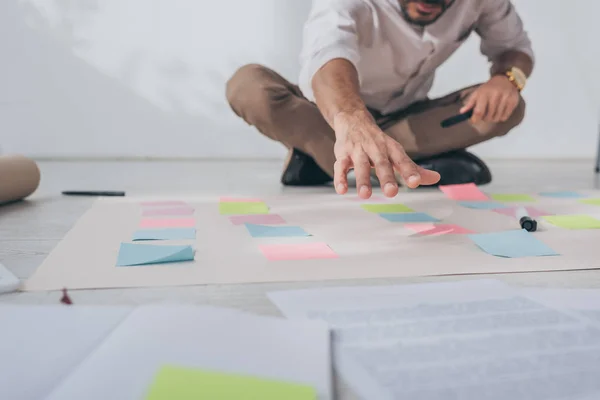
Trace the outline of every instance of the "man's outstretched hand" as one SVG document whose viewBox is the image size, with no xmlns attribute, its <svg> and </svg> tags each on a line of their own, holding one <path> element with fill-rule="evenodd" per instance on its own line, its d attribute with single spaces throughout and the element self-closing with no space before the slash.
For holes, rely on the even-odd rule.
<svg viewBox="0 0 600 400">
<path fill-rule="evenodd" d="M 348 190 L 347 174 L 352 167 L 355 173 L 358 196 L 366 200 L 372 193 L 370 174 L 371 168 L 374 167 L 383 192 L 387 197 L 395 197 L 398 192 L 398 185 L 393 171 L 398 171 L 408 187 L 415 188 L 421 185 L 432 185 L 440 181 L 440 175 L 436 172 L 422 168 L 414 163 L 409 157 L 402 146 L 379 129 L 370 115 L 364 112 L 350 114 L 341 113 L 335 116 L 334 125 L 336 136 L 335 150 L 336 162 L 334 168 L 334 184 L 338 194 L 345 194 Z"/>
</svg>

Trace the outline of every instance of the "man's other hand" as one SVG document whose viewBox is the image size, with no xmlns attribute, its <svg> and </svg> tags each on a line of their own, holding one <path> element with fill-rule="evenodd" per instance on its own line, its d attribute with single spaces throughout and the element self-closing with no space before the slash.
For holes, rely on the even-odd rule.
<svg viewBox="0 0 600 400">
<path fill-rule="evenodd" d="M 473 110 L 473 115 L 471 120 L 474 124 L 481 121 L 492 123 L 500 123 L 508 120 L 518 105 L 520 98 L 519 91 L 509 80 L 506 76 L 498 75 L 493 77 L 486 83 L 478 87 L 468 98 L 465 105 L 460 111 L 460 114 Z"/>
<path fill-rule="evenodd" d="M 334 127 L 336 134 L 335 152 L 336 160 L 334 171 L 334 182 L 337 193 L 344 194 L 348 191 L 347 173 L 353 168 L 355 172 L 358 196 L 364 199 L 370 198 L 372 191 L 370 179 L 370 169 L 374 167 L 383 192 L 387 197 L 395 197 L 398 192 L 398 185 L 393 171 L 398 171 L 408 187 L 415 188 L 421 185 L 432 185 L 440 181 L 440 175 L 436 172 L 425 169 L 415 164 L 406 153 L 402 146 L 379 129 L 369 114 L 365 112 L 340 113 L 334 117 Z"/>
</svg>

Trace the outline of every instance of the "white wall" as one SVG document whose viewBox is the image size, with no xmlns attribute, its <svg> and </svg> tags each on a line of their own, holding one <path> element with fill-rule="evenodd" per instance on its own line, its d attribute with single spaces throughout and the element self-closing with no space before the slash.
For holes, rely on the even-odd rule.
<svg viewBox="0 0 600 400">
<path fill-rule="evenodd" d="M 224 87 L 226 81 L 239 65 L 255 61 L 272 67 L 289 79 L 296 80 L 303 22 L 310 8 L 309 0 L 21 0 L 0 0 L 0 145 L 5 152 L 19 152 L 34 156 L 233 157 L 278 157 L 283 155 L 282 147 L 265 139 L 234 116 L 225 102 Z M 508 137 L 478 146 L 478 154 L 497 157 L 592 157 L 597 139 L 597 120 L 600 101 L 600 50 L 594 38 L 600 37 L 600 26 L 593 19 L 600 11 L 599 0 L 545 1 L 517 0 L 516 4 L 534 41 L 538 64 L 526 93 L 528 112 L 527 121 Z M 478 52 L 478 40 L 472 39 L 439 72 L 433 95 L 439 95 L 487 78 L 487 65 Z M 479 65 L 479 72 L 471 76 L 467 71 Z M 574 2 L 581 11 L 575 11 Z"/>
</svg>

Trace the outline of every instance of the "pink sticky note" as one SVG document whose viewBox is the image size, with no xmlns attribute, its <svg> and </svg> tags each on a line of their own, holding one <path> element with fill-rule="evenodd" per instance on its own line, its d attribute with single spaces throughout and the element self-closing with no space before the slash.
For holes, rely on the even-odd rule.
<svg viewBox="0 0 600 400">
<path fill-rule="evenodd" d="M 256 198 L 246 198 L 226 197 L 221 197 L 218 202 L 228 202 L 233 203 L 237 202 L 248 203 L 259 203 L 263 202 L 263 200 Z"/>
<path fill-rule="evenodd" d="M 192 228 L 196 226 L 196 221 L 192 218 L 183 218 L 161 219 L 157 219 L 145 218 L 141 220 L 140 225 L 141 228 Z"/>
<path fill-rule="evenodd" d="M 474 183 L 468 183 L 470 184 L 448 185 L 439 187 L 442 192 L 446 194 L 447 197 L 453 200 L 470 201 L 484 201 L 489 200 L 488 196 L 483 193 L 479 189 Z"/>
<path fill-rule="evenodd" d="M 144 202 L 140 203 L 142 206 L 147 207 L 170 207 L 180 206 L 184 206 L 188 205 L 185 202 L 181 201 L 150 201 L 148 202 Z"/>
<path fill-rule="evenodd" d="M 423 235 L 434 236 L 432 235 L 455 234 L 470 234 L 474 232 L 460 226 L 452 224 L 444 224 L 422 223 L 412 223 L 408 224 L 405 224 L 404 227 L 411 230 Z"/>
<path fill-rule="evenodd" d="M 186 206 L 182 206 L 183 207 L 159 208 L 147 209 L 143 211 L 142 216 L 173 216 L 194 215 L 194 209 L 190 207 Z"/>
<path fill-rule="evenodd" d="M 246 223 L 254 224 L 275 225 L 282 224 L 286 224 L 286 222 L 280 215 L 274 214 L 258 214 L 254 215 L 248 215 L 232 216 L 228 219 L 235 225 L 242 225 Z"/>
<path fill-rule="evenodd" d="M 269 260 L 273 261 L 286 260 L 328 259 L 337 258 L 339 257 L 326 243 L 308 243 L 304 244 L 286 244 L 260 245 L 259 247 L 264 256 Z"/>
<path fill-rule="evenodd" d="M 516 211 L 521 207 L 505 207 L 507 208 L 495 209 L 493 211 L 504 215 L 516 218 Z M 547 213 L 541 210 L 537 209 L 533 207 L 525 207 L 530 217 L 535 218 L 552 215 L 551 213 Z"/>
</svg>

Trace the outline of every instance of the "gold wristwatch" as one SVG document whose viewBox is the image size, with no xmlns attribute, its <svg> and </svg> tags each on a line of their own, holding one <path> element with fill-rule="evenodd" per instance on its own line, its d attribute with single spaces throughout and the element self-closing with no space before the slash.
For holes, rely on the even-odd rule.
<svg viewBox="0 0 600 400">
<path fill-rule="evenodd" d="M 525 86 L 527 81 L 527 77 L 525 73 L 520 69 L 516 67 L 512 67 L 511 69 L 505 72 L 505 74 L 508 78 L 511 83 L 521 92 Z"/>
</svg>

